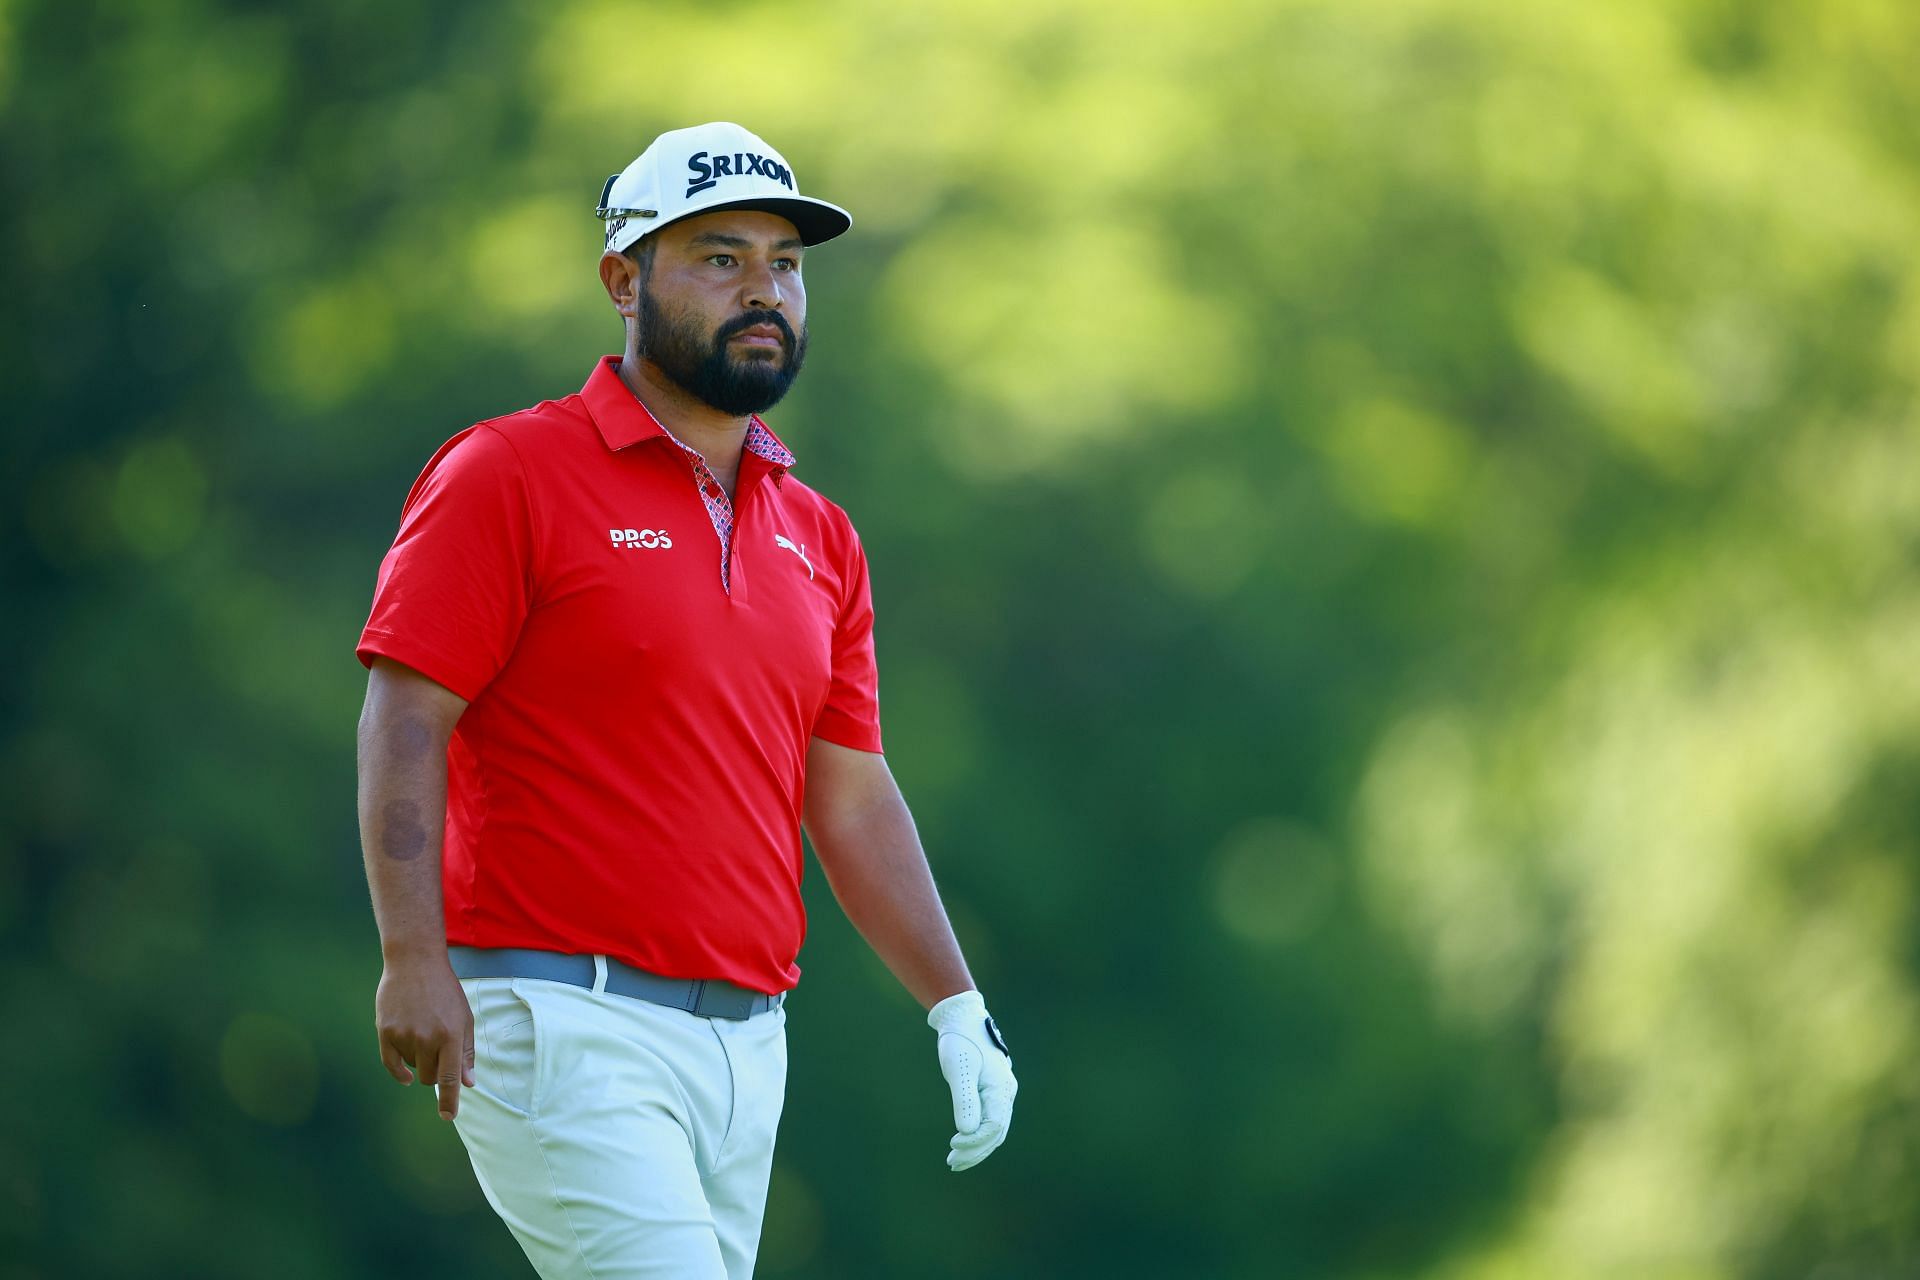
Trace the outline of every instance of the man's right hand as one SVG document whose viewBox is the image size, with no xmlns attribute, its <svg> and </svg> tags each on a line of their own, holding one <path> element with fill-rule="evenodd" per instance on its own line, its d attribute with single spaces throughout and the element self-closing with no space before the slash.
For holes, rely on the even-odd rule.
<svg viewBox="0 0 1920 1280">
<path fill-rule="evenodd" d="M 432 959 L 387 960 L 376 994 L 376 1026 L 382 1063 L 398 1082 L 435 1085 L 438 1092 L 439 1114 L 449 1121 L 457 1115 L 460 1086 L 473 1086 L 474 1028 L 472 1009 L 444 953 Z"/>
</svg>

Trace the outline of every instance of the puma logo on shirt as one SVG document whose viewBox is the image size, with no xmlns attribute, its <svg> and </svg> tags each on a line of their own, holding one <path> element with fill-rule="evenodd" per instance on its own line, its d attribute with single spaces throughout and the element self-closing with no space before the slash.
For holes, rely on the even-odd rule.
<svg viewBox="0 0 1920 1280">
<path fill-rule="evenodd" d="M 776 544 L 793 552 L 800 558 L 807 568 L 810 581 L 814 576 L 814 572 L 810 562 L 806 559 L 804 544 L 797 545 L 784 535 L 776 534 L 775 539 Z"/>
</svg>

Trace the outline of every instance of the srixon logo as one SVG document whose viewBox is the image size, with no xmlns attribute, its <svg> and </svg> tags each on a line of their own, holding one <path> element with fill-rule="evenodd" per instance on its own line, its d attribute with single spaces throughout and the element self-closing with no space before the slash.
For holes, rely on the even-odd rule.
<svg viewBox="0 0 1920 1280">
<path fill-rule="evenodd" d="M 671 548 L 672 542 L 666 530 L 609 529 L 612 547 Z"/>
<path fill-rule="evenodd" d="M 712 156 L 703 151 L 688 158 L 689 184 L 684 195 L 689 197 L 698 192 L 714 187 L 720 178 L 758 174 L 781 183 L 791 191 L 795 185 L 791 171 L 775 159 L 751 153 Z"/>
</svg>

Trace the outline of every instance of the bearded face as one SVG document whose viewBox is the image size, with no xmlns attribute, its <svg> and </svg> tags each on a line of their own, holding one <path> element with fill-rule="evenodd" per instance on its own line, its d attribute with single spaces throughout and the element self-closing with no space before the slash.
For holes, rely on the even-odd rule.
<svg viewBox="0 0 1920 1280">
<path fill-rule="evenodd" d="M 638 352 L 688 393 L 718 411 L 735 417 L 762 412 L 779 402 L 802 368 L 807 345 L 804 323 L 797 335 L 784 316 L 770 309 L 744 312 L 709 330 L 689 312 L 664 306 L 646 277 L 639 294 Z"/>
</svg>

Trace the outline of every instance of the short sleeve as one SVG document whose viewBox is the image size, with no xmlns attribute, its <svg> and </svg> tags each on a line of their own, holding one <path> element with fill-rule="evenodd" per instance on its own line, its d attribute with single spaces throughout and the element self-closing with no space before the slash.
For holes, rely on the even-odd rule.
<svg viewBox="0 0 1920 1280">
<path fill-rule="evenodd" d="M 812 735 L 849 748 L 876 753 L 882 750 L 877 693 L 877 673 L 872 632 L 873 614 L 867 560 L 856 534 L 851 539 L 846 596 L 837 619 L 833 641 L 831 681 L 828 696 L 814 724 Z"/>
<path fill-rule="evenodd" d="M 356 650 L 361 663 L 370 667 L 375 655 L 388 657 L 417 671 L 471 702 L 492 680 L 512 654 L 532 599 L 534 533 L 525 473 L 510 442 L 484 424 L 456 435 L 429 460 L 406 500 L 397 536 L 380 567 L 371 614 Z"/>
</svg>

